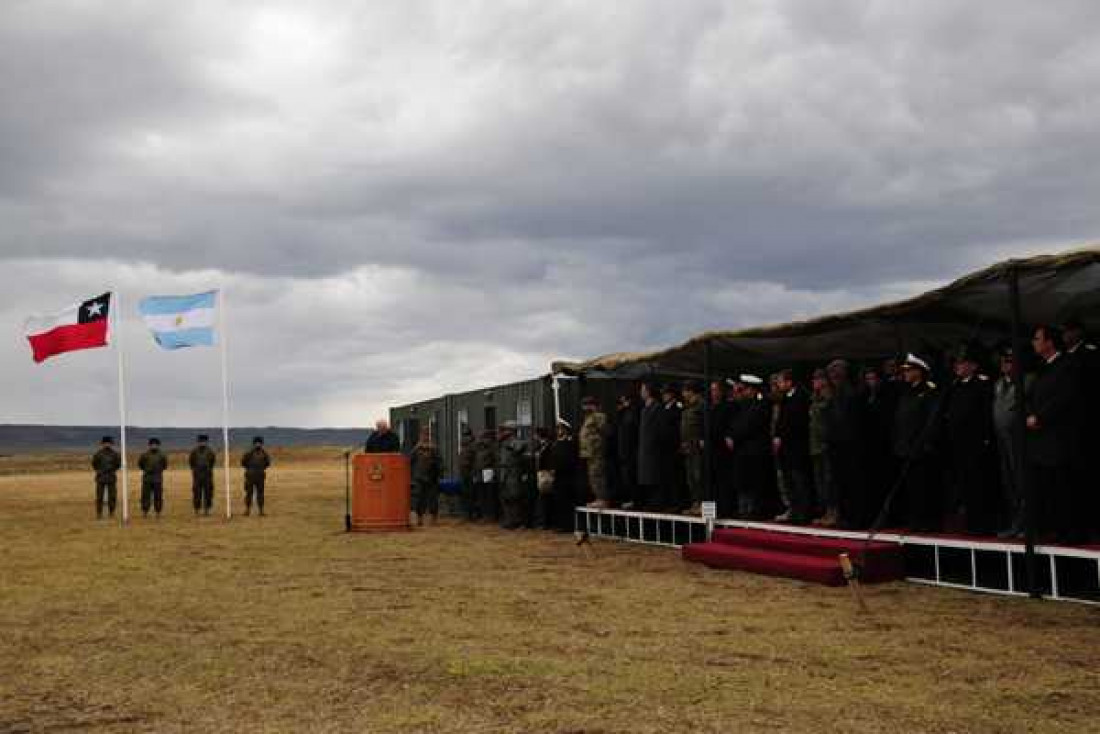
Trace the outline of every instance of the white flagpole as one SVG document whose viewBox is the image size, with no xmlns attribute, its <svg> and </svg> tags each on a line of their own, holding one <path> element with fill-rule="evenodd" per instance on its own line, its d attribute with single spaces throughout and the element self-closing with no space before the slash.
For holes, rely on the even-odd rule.
<svg viewBox="0 0 1100 734">
<path fill-rule="evenodd" d="M 231 520 L 232 514 L 231 506 L 230 475 L 229 413 L 228 371 L 227 352 L 227 333 L 225 323 L 225 291 L 224 287 L 218 291 L 219 307 L 218 311 L 219 325 L 219 339 L 221 343 L 221 355 L 223 402 L 223 430 L 224 452 L 224 476 L 226 507 L 226 518 Z"/>
<path fill-rule="evenodd" d="M 118 391 L 120 422 L 120 439 L 122 482 L 121 513 L 121 523 L 124 527 L 129 520 L 128 499 L 128 469 L 126 427 L 127 423 L 125 393 L 125 370 L 120 323 L 122 307 L 122 300 L 119 292 L 115 291 L 112 298 L 113 302 L 109 307 L 110 311 L 110 316 L 113 321 L 112 339 L 118 359 Z"/>
</svg>

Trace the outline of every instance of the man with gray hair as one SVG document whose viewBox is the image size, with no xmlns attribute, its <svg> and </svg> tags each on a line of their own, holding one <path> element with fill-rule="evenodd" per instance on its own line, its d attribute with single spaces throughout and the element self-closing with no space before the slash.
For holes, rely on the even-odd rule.
<svg viewBox="0 0 1100 734">
<path fill-rule="evenodd" d="M 388 422 L 383 419 L 379 419 L 375 425 L 375 430 L 371 433 L 366 442 L 365 449 L 365 453 L 396 453 L 400 452 L 400 441 L 396 433 L 392 431 Z"/>
</svg>

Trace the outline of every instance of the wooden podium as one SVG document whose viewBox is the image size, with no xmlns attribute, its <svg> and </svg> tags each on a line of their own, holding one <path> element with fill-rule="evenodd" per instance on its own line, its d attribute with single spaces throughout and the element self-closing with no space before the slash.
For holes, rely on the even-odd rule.
<svg viewBox="0 0 1100 734">
<path fill-rule="evenodd" d="M 353 457 L 352 488 L 352 530 L 360 532 L 409 530 L 411 482 L 409 459 L 401 453 L 382 453 L 378 454 L 358 454 Z"/>
</svg>

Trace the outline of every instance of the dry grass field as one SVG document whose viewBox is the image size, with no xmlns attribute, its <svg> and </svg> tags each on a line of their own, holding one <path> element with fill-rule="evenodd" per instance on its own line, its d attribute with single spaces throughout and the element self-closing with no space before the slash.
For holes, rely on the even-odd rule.
<svg viewBox="0 0 1100 734">
<path fill-rule="evenodd" d="M 870 617 L 859 616 L 846 591 L 687 565 L 672 551 L 598 542 L 594 559 L 578 553 L 570 537 L 450 522 L 414 533 L 381 535 L 343 534 L 343 464 L 337 452 L 318 450 L 279 456 L 269 483 L 269 518 L 193 519 L 186 476 L 169 475 L 165 519 L 135 520 L 129 528 L 93 520 L 90 478 L 79 461 L 0 458 L 0 731 L 495 732 L 1100 732 L 1100 610 L 1080 605 L 1030 602 L 899 584 L 869 589 Z"/>
</svg>

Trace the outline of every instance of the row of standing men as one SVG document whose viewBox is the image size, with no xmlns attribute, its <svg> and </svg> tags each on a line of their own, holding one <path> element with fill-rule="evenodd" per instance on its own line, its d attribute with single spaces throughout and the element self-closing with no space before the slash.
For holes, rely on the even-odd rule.
<svg viewBox="0 0 1100 734">
<path fill-rule="evenodd" d="M 709 384 L 709 420 L 704 420 L 703 386 L 697 382 L 657 385 L 647 383 L 619 397 L 614 417 L 609 419 L 593 396 L 583 399 L 584 420 L 575 439 L 572 425 L 559 420 L 555 437 L 540 429 L 532 440 L 518 439 L 514 422 L 476 436 L 464 429 L 458 463 L 468 517 L 493 519 L 510 528 L 538 526 L 572 531 L 575 505 L 699 514 L 703 500 L 716 499 L 719 516 L 862 529 L 876 523 L 919 531 L 952 531 L 1022 537 L 1025 513 L 1020 477 L 1024 472 L 1035 491 L 1040 532 L 1047 541 L 1080 542 L 1100 534 L 1100 496 L 1091 487 L 1090 459 L 1100 444 L 1095 418 L 1100 412 L 1100 355 L 1077 323 L 1063 327 L 1039 326 L 1033 333 L 1034 369 L 1027 372 L 1022 399 L 1013 378 L 1017 358 L 1008 347 L 997 352 L 995 379 L 983 372 L 987 356 L 977 344 L 963 344 L 952 353 L 951 377 L 942 388 L 932 381 L 930 362 L 914 354 L 862 369 L 857 376 L 848 361 L 837 359 L 812 373 L 809 390 L 797 382 L 793 369 L 780 370 L 767 381 L 750 373 Z M 414 488 L 436 484 L 443 465 L 426 435 L 414 453 Z M 1025 463 L 1012 433 L 1020 410 L 1025 411 Z M 418 474 L 416 456 L 435 451 L 434 469 Z M 438 507 L 418 507 L 434 514 Z"/>
<path fill-rule="evenodd" d="M 91 462 L 95 477 L 95 510 L 97 519 L 103 519 L 105 509 L 109 518 L 114 516 L 117 504 L 117 476 L 122 464 L 122 459 L 112 436 L 104 436 Z M 160 440 L 154 437 L 149 439 L 147 450 L 138 458 L 138 467 L 142 473 L 140 504 L 143 517 L 148 517 L 151 513 L 158 519 L 164 511 L 164 473 L 169 467 L 168 455 L 162 450 Z M 189 452 L 188 463 L 192 478 L 192 506 L 195 516 L 211 514 L 214 496 L 214 471 L 217 465 L 217 453 L 210 447 L 208 436 L 201 434 L 196 437 L 196 446 Z M 242 455 L 240 465 L 244 471 L 245 516 L 250 514 L 254 499 L 260 516 L 264 515 L 266 473 L 271 464 L 270 456 L 264 447 L 263 436 L 255 436 L 251 449 Z"/>
</svg>

